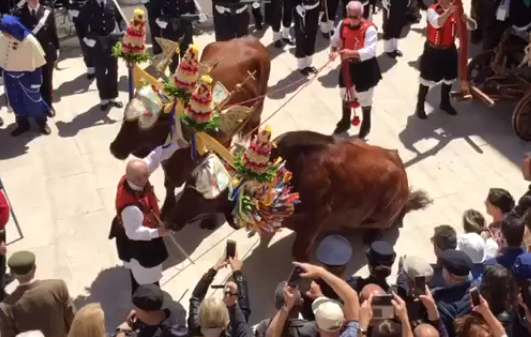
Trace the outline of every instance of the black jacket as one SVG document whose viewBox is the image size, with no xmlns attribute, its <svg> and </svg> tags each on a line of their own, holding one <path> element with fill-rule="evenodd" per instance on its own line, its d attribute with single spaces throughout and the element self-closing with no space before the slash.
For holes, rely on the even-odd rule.
<svg viewBox="0 0 531 337">
<path fill-rule="evenodd" d="M 96 41 L 95 52 L 110 52 L 115 44 L 120 41 L 123 34 L 118 33 L 124 23 L 119 11 L 116 7 L 114 1 L 110 0 L 106 0 L 103 2 L 103 6 L 95 0 L 88 0 L 80 10 L 78 19 L 79 25 L 79 35 L 80 39 L 88 38 Z"/>
<path fill-rule="evenodd" d="M 470 282 L 465 283 L 460 285 L 441 288 L 433 292 L 433 296 L 437 305 L 441 319 L 447 330 L 449 337 L 456 337 L 456 334 L 454 325 L 455 319 L 463 317 L 469 314 L 471 311 L 470 297 L 468 293 L 470 286 Z"/>
<path fill-rule="evenodd" d="M 245 277 L 240 271 L 233 272 L 233 278 L 238 287 L 238 305 L 233 306 L 228 308 L 230 317 L 229 332 L 225 334 L 234 337 L 251 337 L 252 333 L 247 323 L 251 313 L 249 297 L 248 292 L 247 281 Z M 190 301 L 188 324 L 188 328 L 192 336 L 202 336 L 198 322 L 198 312 L 200 304 L 204 299 L 211 284 L 217 273 L 215 269 L 209 269 L 199 281 L 193 291 Z"/>
<path fill-rule="evenodd" d="M 48 6 L 40 5 L 37 10 L 34 18 L 31 13 L 30 9 L 26 3 L 23 7 L 16 11 L 15 15 L 20 18 L 21 22 L 28 30 L 33 31 L 38 26 L 40 21 L 44 19 L 45 13 L 48 13 L 45 19 L 44 23 L 35 35 L 42 47 L 46 55 L 45 56 L 47 62 L 55 62 L 57 58 L 57 52 L 60 48 L 59 40 L 55 21 L 54 10 Z"/>
<path fill-rule="evenodd" d="M 289 318 L 286 322 L 283 332 L 281 336 L 284 337 L 317 337 L 317 330 L 315 325 L 303 319 L 293 318 Z M 256 327 L 255 332 L 255 337 L 266 337 L 266 333 L 271 323 L 272 319 L 265 319 L 259 323 Z"/>
</svg>

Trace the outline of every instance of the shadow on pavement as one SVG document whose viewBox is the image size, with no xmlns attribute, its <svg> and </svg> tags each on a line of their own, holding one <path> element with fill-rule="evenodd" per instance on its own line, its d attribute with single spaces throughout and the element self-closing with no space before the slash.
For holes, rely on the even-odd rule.
<svg viewBox="0 0 531 337">
<path fill-rule="evenodd" d="M 130 274 L 129 270 L 121 266 L 115 266 L 101 271 L 91 284 L 90 286 L 85 289 L 88 295 L 81 295 L 74 299 L 74 304 L 78 310 L 82 307 L 90 303 L 100 303 L 105 313 L 106 323 L 106 331 L 115 331 L 116 327 L 123 322 L 132 309 L 131 297 Z M 185 322 L 186 313 L 183 307 L 174 300 L 170 308 L 179 320 L 179 322 Z"/>
<path fill-rule="evenodd" d="M 42 136 L 33 122 L 31 122 L 31 130 L 28 132 L 23 134 L 18 137 L 12 137 L 11 132 L 16 128 L 17 124 L 13 123 L 0 129 L 0 143 L 5 145 L 0 147 L 0 160 L 8 159 L 13 158 L 24 155 L 28 152 L 29 148 L 28 144 L 37 137 Z"/>
<path fill-rule="evenodd" d="M 273 99 L 280 99 L 285 98 L 287 94 L 292 93 L 296 91 L 303 85 L 309 81 L 309 78 L 304 77 L 298 70 L 294 70 L 284 78 L 279 81 L 273 85 L 268 87 L 268 98 Z"/>
<path fill-rule="evenodd" d="M 82 94 L 89 91 L 89 87 L 93 81 L 88 79 L 86 74 L 82 74 L 70 81 L 64 82 L 60 84 L 54 92 L 54 102 L 60 102 L 62 97 L 70 96 L 73 95 Z"/>
<path fill-rule="evenodd" d="M 92 107 L 87 111 L 83 113 L 77 114 L 71 122 L 56 121 L 56 125 L 59 131 L 58 133 L 60 137 L 73 137 L 77 135 L 79 131 L 88 128 L 103 124 L 113 124 L 117 122 L 116 120 L 112 119 L 108 116 L 109 110 L 101 110 L 99 103 Z"/>
</svg>

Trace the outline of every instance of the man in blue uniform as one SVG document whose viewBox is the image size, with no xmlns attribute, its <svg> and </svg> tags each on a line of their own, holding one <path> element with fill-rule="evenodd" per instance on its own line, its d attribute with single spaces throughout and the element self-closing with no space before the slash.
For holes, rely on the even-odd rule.
<svg viewBox="0 0 531 337">
<path fill-rule="evenodd" d="M 102 110 L 106 110 L 113 106 L 121 109 L 123 105 L 118 98 L 118 60 L 113 56 L 112 51 L 113 47 L 121 38 L 122 34 L 119 33 L 121 25 L 125 24 L 115 1 L 111 0 L 89 0 L 85 4 L 79 14 L 80 26 L 80 36 L 83 42 L 88 48 L 88 52 L 93 59 L 95 68 L 95 74 L 100 100 L 100 106 Z"/>
<path fill-rule="evenodd" d="M 79 34 L 81 34 L 82 29 L 79 17 L 80 11 L 88 0 L 69 0 L 66 5 L 68 12 L 72 19 L 75 28 L 76 34 L 79 40 L 83 56 L 83 59 L 87 69 L 87 78 L 92 81 L 95 77 L 95 72 L 94 63 L 89 52 L 88 46 L 83 42 L 83 37 Z"/>
<path fill-rule="evenodd" d="M 42 83 L 42 73 L 40 68 L 46 63 L 45 54 L 38 41 L 15 16 L 5 16 L 0 23 L 0 48 L 5 54 L 0 60 L 0 74 L 4 81 L 6 96 L 9 105 L 13 110 L 16 116 L 17 126 L 10 135 L 17 137 L 30 129 L 29 118 L 33 118 L 39 127 L 41 133 L 48 135 L 51 131 L 46 122 L 47 118 L 46 113 L 51 109 L 42 98 L 40 90 Z"/>
</svg>

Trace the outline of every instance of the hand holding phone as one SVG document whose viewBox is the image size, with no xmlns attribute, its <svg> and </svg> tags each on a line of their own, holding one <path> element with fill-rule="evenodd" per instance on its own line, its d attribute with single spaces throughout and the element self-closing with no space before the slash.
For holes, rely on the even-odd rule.
<svg viewBox="0 0 531 337">
<path fill-rule="evenodd" d="M 419 296 L 427 294 L 426 293 L 426 288 L 425 277 L 423 276 L 417 276 L 416 278 L 415 276 L 415 281 L 414 296 L 418 298 Z"/>
<path fill-rule="evenodd" d="M 382 295 L 374 295 L 372 299 L 373 318 L 382 320 L 383 319 L 392 319 L 394 316 L 394 308 L 392 304 L 393 296 L 390 294 L 386 294 Z"/>
<path fill-rule="evenodd" d="M 475 287 L 471 289 L 470 289 L 469 293 L 470 295 L 471 303 L 473 307 L 479 306 L 481 304 L 480 297 L 479 289 Z"/>
<path fill-rule="evenodd" d="M 226 259 L 229 260 L 229 258 L 234 258 L 236 253 L 236 241 L 232 240 L 227 240 L 226 245 Z"/>
</svg>

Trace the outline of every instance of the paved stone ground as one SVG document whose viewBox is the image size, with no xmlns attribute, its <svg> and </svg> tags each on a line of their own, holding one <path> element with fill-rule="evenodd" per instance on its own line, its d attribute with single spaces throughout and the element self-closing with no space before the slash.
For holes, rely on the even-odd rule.
<svg viewBox="0 0 531 337">
<path fill-rule="evenodd" d="M 18 233 L 13 220 L 9 226 L 9 253 L 26 248 L 36 253 L 38 260 L 38 278 L 64 278 L 79 306 L 95 301 L 101 302 L 106 312 L 109 330 L 121 321 L 130 307 L 130 284 L 128 272 L 120 267 L 113 243 L 107 239 L 109 225 L 114 214 L 115 187 L 126 166 L 111 156 L 107 148 L 121 126 L 122 110 L 114 109 L 108 112 L 100 112 L 95 84 L 86 81 L 76 39 L 63 44 L 63 58 L 55 75 L 55 84 L 57 117 L 50 121 L 52 135 L 45 137 L 33 133 L 14 140 L 8 134 L 14 127 L 14 116 L 1 110 L 7 126 L 0 130 L 0 173 L 21 229 Z M 519 170 L 522 155 L 531 147 L 514 136 L 509 120 L 515 104 L 503 104 L 492 110 L 479 103 L 461 103 L 456 106 L 460 113 L 456 118 L 436 111 L 439 90 L 435 87 L 429 94 L 427 108 L 430 115 L 428 121 L 419 121 L 413 114 L 417 88 L 417 59 L 422 50 L 424 22 L 411 27 L 406 39 L 400 41 L 404 56 L 395 63 L 384 56 L 378 56 L 384 77 L 377 90 L 373 113 L 373 129 L 369 139 L 370 143 L 397 149 L 406 165 L 411 185 L 428 191 L 436 203 L 424 211 L 408 214 L 398 238 L 391 238 L 399 255 L 419 254 L 431 259 L 433 255 L 429 239 L 436 224 L 452 224 L 461 232 L 461 213 L 469 207 L 484 211 L 483 202 L 489 187 L 505 187 L 518 197 L 527 188 Z M 272 296 L 276 283 L 289 276 L 292 238 L 286 230 L 269 244 L 247 236 L 243 231 L 236 232 L 225 225 L 211 233 L 192 226 L 174 235 L 196 263 L 192 266 L 175 248 L 165 271 L 163 286 L 185 308 L 196 281 L 222 255 L 227 237 L 237 240 L 240 252 L 245 257 L 244 270 L 249 279 L 253 309 L 252 322 L 256 323 L 273 312 Z M 331 132 L 340 116 L 340 103 L 336 87 L 337 68 L 329 66 L 268 122 L 277 134 L 290 130 L 306 129 L 327 133 Z M 270 83 L 272 91 L 300 79 L 296 71 L 296 62 L 291 50 L 280 53 L 271 49 L 274 58 Z M 301 89 L 297 85 L 271 95 L 266 104 L 267 114 L 271 114 Z M 355 255 L 349 270 L 353 273 L 366 273 L 362 243 L 354 237 Z M 319 37 L 315 64 L 319 67 L 327 62 L 326 42 Z M 121 99 L 127 100 L 126 68 L 121 64 L 120 77 Z M 162 172 L 156 172 L 152 180 L 163 198 Z M 208 30 L 195 40 L 202 46 L 214 39 Z M 267 31 L 261 40 L 267 45 L 271 40 L 271 32 Z M 221 283 L 227 275 L 226 271 L 217 277 L 215 283 Z M 381 19 L 379 14 L 375 21 L 380 25 Z"/>
</svg>

